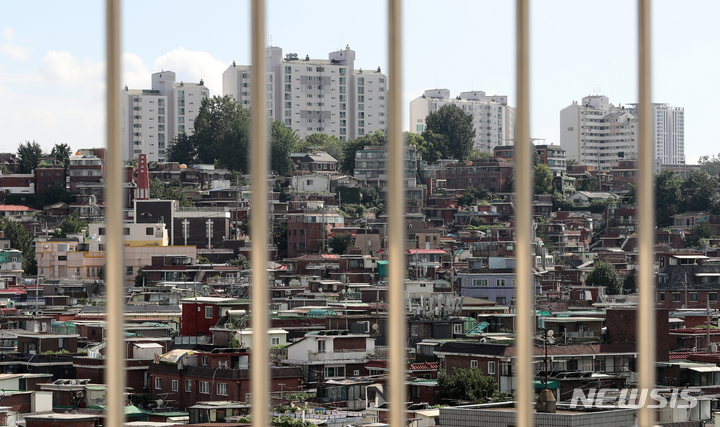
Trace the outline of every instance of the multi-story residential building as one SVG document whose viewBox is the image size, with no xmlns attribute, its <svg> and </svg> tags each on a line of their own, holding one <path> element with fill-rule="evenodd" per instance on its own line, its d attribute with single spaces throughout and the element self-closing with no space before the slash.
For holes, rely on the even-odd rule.
<svg viewBox="0 0 720 427">
<path fill-rule="evenodd" d="M 608 96 L 598 95 L 584 97 L 581 103 L 574 102 L 560 112 L 560 144 L 566 151 L 567 158 L 577 160 L 580 164 L 589 165 L 598 170 L 609 170 L 612 164 L 616 163 L 625 158 L 635 158 L 637 154 L 637 117 L 630 109 L 610 104 Z"/>
<path fill-rule="evenodd" d="M 306 202 L 291 202 L 291 207 L 287 216 L 288 257 L 296 257 L 302 254 L 316 252 L 326 243 L 329 235 L 335 227 L 344 225 L 344 216 L 337 206 L 327 206 L 321 201 L 310 201 Z"/>
<path fill-rule="evenodd" d="M 566 171 L 567 167 L 566 160 L 566 150 L 560 146 L 551 144 L 549 145 L 535 145 L 534 148 L 538 156 L 539 162 L 548 166 L 554 176 L 559 175 Z M 498 146 L 493 149 L 494 157 L 498 158 L 502 158 L 509 161 L 514 161 L 514 145 L 506 145 L 504 146 Z"/>
<path fill-rule="evenodd" d="M 388 175 L 387 160 L 388 156 L 387 147 L 383 146 L 367 146 L 362 150 L 355 151 L 355 165 L 354 176 L 363 181 L 365 185 L 374 186 L 379 189 L 379 198 L 385 201 Z M 423 188 L 417 181 L 418 162 L 422 159 L 421 155 L 413 145 L 406 147 L 404 159 L 405 167 L 403 179 L 405 186 L 406 195 L 407 199 L 416 198 L 420 200 L 424 200 Z"/>
<path fill-rule="evenodd" d="M 171 71 L 163 71 L 152 74 L 152 89 L 130 89 L 126 86 L 123 92 L 123 139 L 125 148 L 123 158 L 128 159 L 136 157 L 140 154 L 146 154 L 149 162 L 165 161 L 167 149 L 171 147 L 176 137 L 182 133 L 193 134 L 193 123 L 200 110 L 202 99 L 208 97 L 209 91 L 202 80 L 198 83 L 176 82 L 176 74 Z"/>
<path fill-rule="evenodd" d="M 671 165 L 685 164 L 684 139 L 684 107 L 673 107 L 665 103 L 655 103 L 653 106 L 654 125 L 653 130 L 655 155 L 655 159 L 661 161 L 661 163 Z M 631 113 L 636 114 L 637 104 L 629 104 Z"/>
<path fill-rule="evenodd" d="M 308 56 L 301 60 L 295 52 L 284 55 L 281 47 L 268 47 L 266 51 L 267 59 L 267 105 L 269 116 L 284 123 L 288 128 L 294 130 L 301 138 L 318 132 L 339 137 L 342 141 L 351 140 L 363 135 L 386 129 L 387 102 L 386 97 L 387 79 L 379 67 L 375 70 L 355 69 L 355 53 L 348 45 L 345 49 L 329 53 L 328 59 L 312 59 Z M 232 97 L 247 109 L 250 101 L 250 67 L 233 64 L 223 73 L 223 94 Z"/>
<path fill-rule="evenodd" d="M 616 106 L 609 103 L 608 97 L 601 95 L 585 96 L 580 104 L 575 102 L 561 111 L 560 117 L 561 144 L 567 151 L 567 156 L 583 164 L 590 165 L 599 170 L 608 170 L 612 164 L 625 159 L 637 159 L 637 104 L 628 104 L 627 108 L 620 105 Z M 653 117 L 654 158 L 660 164 L 685 164 L 684 143 L 684 108 L 657 103 L 653 105 Z"/>
<path fill-rule="evenodd" d="M 466 189 L 472 187 L 481 187 L 493 193 L 511 191 L 509 184 L 514 172 L 514 165 L 502 159 L 492 158 L 474 159 L 470 165 L 465 162 L 459 162 L 449 165 L 442 171 L 438 172 L 438 178 L 445 180 L 446 189 Z"/>
<path fill-rule="evenodd" d="M 419 134 L 425 130 L 425 119 L 430 113 L 435 112 L 443 106 L 449 104 L 457 106 L 473 117 L 473 125 L 475 130 L 474 149 L 486 152 L 492 152 L 494 146 L 505 145 L 509 141 L 514 141 L 514 133 L 515 109 L 507 105 L 507 96 L 486 95 L 483 91 L 462 92 L 458 97 L 451 99 L 449 89 L 431 89 L 425 91 L 423 95 L 410 102 L 410 132 Z"/>
<path fill-rule="evenodd" d="M 78 192 L 78 183 L 98 183 L 105 178 L 104 163 L 105 151 L 104 147 L 99 149 L 80 149 L 75 154 L 70 156 L 69 173 L 70 192 Z"/>
</svg>

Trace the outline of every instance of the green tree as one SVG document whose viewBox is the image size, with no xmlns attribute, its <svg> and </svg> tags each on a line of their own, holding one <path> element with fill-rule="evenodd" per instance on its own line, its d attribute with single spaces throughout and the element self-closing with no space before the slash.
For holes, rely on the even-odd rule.
<svg viewBox="0 0 720 427">
<path fill-rule="evenodd" d="M 246 270 L 250 269 L 250 263 L 248 259 L 244 255 L 240 254 L 239 254 L 237 258 L 229 261 L 228 264 L 232 266 L 236 266 L 240 268 L 242 270 Z"/>
<path fill-rule="evenodd" d="M 462 109 L 455 105 L 451 104 L 446 104 L 436 111 L 431 112 L 425 119 L 426 127 L 422 135 L 425 140 L 434 145 L 436 150 L 440 152 L 442 158 L 453 158 L 459 160 L 464 160 L 468 158 L 472 149 L 475 136 L 475 130 L 472 121 L 472 116 L 465 113 Z M 442 134 L 442 139 L 437 136 Z"/>
<path fill-rule="evenodd" d="M 222 139 L 221 144 L 224 156 L 219 159 L 221 165 L 232 171 L 248 171 L 250 121 L 248 111 L 243 109 L 230 125 Z"/>
<path fill-rule="evenodd" d="M 344 145 L 342 162 L 339 164 L 341 169 L 344 173 L 352 175 L 354 172 L 356 152 L 363 149 L 366 146 L 383 146 L 387 144 L 386 134 L 382 131 L 377 130 L 373 133 L 362 136 L 354 140 L 349 141 Z"/>
<path fill-rule="evenodd" d="M 577 160 L 573 158 L 569 158 L 571 159 L 567 159 L 566 163 L 566 167 L 578 165 L 579 164 Z"/>
<path fill-rule="evenodd" d="M 418 134 L 414 134 L 409 132 L 405 132 L 406 141 L 408 145 L 414 145 L 421 154 L 423 160 L 430 162 L 434 162 L 438 160 L 441 156 L 441 152 L 437 148 L 433 142 L 425 139 L 422 135 Z"/>
<path fill-rule="evenodd" d="M 553 192 L 552 174 L 548 166 L 544 164 L 540 163 L 534 167 L 534 188 L 535 194 L 552 194 Z"/>
<path fill-rule="evenodd" d="M 714 209 L 718 206 L 718 193 L 716 189 L 718 179 L 707 172 L 703 170 L 693 169 L 682 184 L 682 189 L 683 193 L 686 197 L 686 203 L 685 207 L 690 211 L 710 211 Z"/>
<path fill-rule="evenodd" d="M 69 158 L 72 152 L 70 146 L 64 143 L 62 144 L 55 144 L 50 154 L 53 157 L 67 170 L 69 166 Z"/>
<path fill-rule="evenodd" d="M 585 280 L 585 284 L 588 286 L 606 286 L 606 294 L 611 295 L 615 295 L 620 294 L 622 285 L 620 277 L 613 265 L 605 261 L 600 261 L 595 263 L 593 270 L 588 275 Z"/>
<path fill-rule="evenodd" d="M 206 257 L 198 255 L 196 258 L 196 264 L 211 264 L 211 261 Z"/>
<path fill-rule="evenodd" d="M 186 197 L 183 189 L 179 180 L 172 181 L 169 185 L 163 181 L 155 177 L 150 183 L 150 198 L 157 198 L 167 200 L 177 200 L 181 207 L 189 207 L 193 205 Z"/>
<path fill-rule="evenodd" d="M 20 165 L 20 172 L 26 174 L 32 173 L 32 172 L 37 166 L 39 158 L 44 156 L 43 155 L 42 149 L 38 143 L 34 141 L 32 142 L 27 141 L 19 145 L 17 153 Z"/>
<path fill-rule="evenodd" d="M 87 221 L 80 219 L 79 215 L 77 212 L 69 216 L 66 216 L 59 225 L 59 230 L 56 236 L 64 238 L 69 234 L 73 234 L 80 233 L 82 230 L 87 228 Z"/>
<path fill-rule="evenodd" d="M 720 154 L 713 156 L 704 155 L 700 157 L 698 161 L 701 170 L 706 172 L 710 175 L 717 178 L 720 174 Z"/>
<path fill-rule="evenodd" d="M 295 152 L 306 153 L 310 153 L 318 151 L 324 151 L 341 163 L 343 158 L 343 152 L 344 144 L 342 140 L 336 136 L 332 136 L 324 133 L 317 133 L 309 135 L 300 141 L 299 142 Z"/>
<path fill-rule="evenodd" d="M 682 201 L 681 188 L 681 181 L 676 173 L 668 169 L 665 169 L 655 176 L 656 208 L 656 222 L 659 227 L 669 226 L 672 222 L 670 217 L 679 211 L 679 207 Z"/>
<path fill-rule="evenodd" d="M 167 151 L 167 157 L 169 162 L 177 162 L 182 164 L 191 165 L 197 163 L 197 147 L 196 149 L 194 138 L 188 135 L 184 131 L 176 136 L 171 147 Z"/>
<path fill-rule="evenodd" d="M 138 271 L 134 279 L 135 286 L 138 287 L 148 286 L 149 285 L 148 278 L 148 274 L 145 270 L 145 266 L 140 266 L 142 267 L 139 267 Z"/>
<path fill-rule="evenodd" d="M 477 404 L 493 402 L 500 402 L 510 400 L 510 396 L 506 393 L 499 391 L 497 383 L 493 377 L 484 375 L 482 371 L 476 368 L 468 369 L 455 369 L 450 376 L 444 372 L 440 372 L 437 379 L 436 400 L 449 402 L 458 401 L 470 401 Z"/>
<path fill-rule="evenodd" d="M 684 242 L 686 247 L 700 247 L 704 245 L 708 238 L 712 238 L 716 236 L 714 228 L 707 222 L 704 221 L 694 226 L 689 230 L 691 234 L 686 237 Z"/>
<path fill-rule="evenodd" d="M 65 181 L 62 182 L 53 182 L 47 187 L 42 195 L 42 199 L 41 201 L 43 206 L 50 205 L 59 202 L 70 203 L 73 198 L 73 194 L 65 188 Z"/>
<path fill-rule="evenodd" d="M 623 286 L 622 286 L 624 294 L 630 294 L 634 293 L 637 287 L 637 275 L 635 269 L 631 269 L 626 275 L 623 280 Z"/>
<path fill-rule="evenodd" d="M 492 194 L 485 189 L 482 186 L 468 187 L 458 199 L 458 205 L 465 207 L 473 205 L 480 201 L 483 201 L 492 199 Z"/>
<path fill-rule="evenodd" d="M 37 273 L 37 262 L 35 258 L 35 247 L 32 234 L 23 227 L 21 223 L 14 221 L 9 221 L 4 219 L 0 221 L 0 227 L 4 232 L 5 238 L 10 239 L 11 248 L 22 251 L 22 264 L 25 275 L 33 275 Z"/>
<path fill-rule="evenodd" d="M 271 123 L 270 137 L 271 143 L 270 151 L 271 159 L 271 169 L 281 176 L 290 176 L 296 168 L 290 156 L 298 142 L 298 136 L 293 130 L 286 127 L 282 122 L 276 120 Z"/>
<path fill-rule="evenodd" d="M 344 253 L 348 248 L 352 247 L 353 243 L 353 239 L 352 234 L 348 233 L 340 233 L 332 236 L 328 241 L 328 245 L 331 250 L 332 248 L 332 253 L 340 255 Z"/>
<path fill-rule="evenodd" d="M 197 157 L 198 162 L 206 164 L 213 164 L 216 159 L 221 159 L 226 155 L 222 151 L 222 142 L 229 128 L 244 114 L 243 110 L 239 104 L 228 96 L 221 97 L 216 96 L 203 99 L 197 116 L 194 122 L 194 132 L 191 138 Z"/>
<path fill-rule="evenodd" d="M 622 200 L 624 203 L 635 204 L 636 202 L 636 189 L 635 185 L 631 184 L 628 186 L 630 187 L 629 191 L 622 196 Z"/>
</svg>

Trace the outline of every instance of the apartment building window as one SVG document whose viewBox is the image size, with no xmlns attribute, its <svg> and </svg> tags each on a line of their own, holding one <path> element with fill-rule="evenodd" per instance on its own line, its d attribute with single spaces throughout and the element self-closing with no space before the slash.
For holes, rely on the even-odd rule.
<svg viewBox="0 0 720 427">
<path fill-rule="evenodd" d="M 212 319 L 213 317 L 213 306 L 206 306 L 205 309 L 205 318 L 208 319 Z"/>
<path fill-rule="evenodd" d="M 130 276 L 131 275 L 133 274 L 133 267 L 131 266 L 126 266 L 126 275 Z"/>
<path fill-rule="evenodd" d="M 326 366 L 325 369 L 325 378 L 345 377 L 345 367 L 343 366 Z"/>
<path fill-rule="evenodd" d="M 478 360 L 471 360 L 470 363 L 470 367 L 473 368 L 478 368 Z"/>
<path fill-rule="evenodd" d="M 173 392 L 177 392 L 179 388 L 179 381 L 177 380 L 172 380 L 171 383 L 171 389 Z"/>
<path fill-rule="evenodd" d="M 693 292 L 689 294 L 689 298 L 691 302 L 697 302 L 698 300 L 698 294 L 695 292 Z"/>
<path fill-rule="evenodd" d="M 488 285 L 488 279 L 473 279 L 473 286 L 476 287 L 487 287 Z"/>
<path fill-rule="evenodd" d="M 713 302 L 717 301 L 717 293 L 715 292 L 710 292 L 709 294 L 708 292 L 708 297 L 709 301 Z"/>
<path fill-rule="evenodd" d="M 280 338 L 278 337 L 272 337 L 271 340 L 271 345 L 275 346 L 280 345 Z"/>
<path fill-rule="evenodd" d="M 162 378 L 158 377 L 155 377 L 155 389 L 160 390 L 162 389 Z"/>
<path fill-rule="evenodd" d="M 665 301 L 665 294 L 666 293 L 662 292 L 660 294 L 660 301 L 663 302 Z"/>
<path fill-rule="evenodd" d="M 206 381 L 200 381 L 199 384 L 199 388 L 198 392 L 202 394 L 210 394 L 210 382 Z"/>
<path fill-rule="evenodd" d="M 506 279 L 497 279 L 497 286 L 500 287 L 505 287 L 506 285 Z"/>
<path fill-rule="evenodd" d="M 185 382 L 185 392 L 191 392 L 192 390 L 192 381 L 188 379 L 186 379 Z"/>
<path fill-rule="evenodd" d="M 678 292 L 673 292 L 672 295 L 672 301 L 675 302 L 679 302 L 680 300 L 680 293 Z"/>
<path fill-rule="evenodd" d="M 228 384 L 226 383 L 218 383 L 217 386 L 217 394 L 223 396 L 227 396 L 228 394 Z"/>
<path fill-rule="evenodd" d="M 487 373 L 490 375 L 494 375 L 495 373 L 495 362 L 493 361 L 488 361 L 487 368 Z"/>
</svg>

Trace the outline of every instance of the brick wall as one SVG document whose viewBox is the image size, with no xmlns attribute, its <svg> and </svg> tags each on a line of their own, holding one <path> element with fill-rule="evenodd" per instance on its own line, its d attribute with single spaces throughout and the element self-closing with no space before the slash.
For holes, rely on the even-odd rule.
<svg viewBox="0 0 720 427">
<path fill-rule="evenodd" d="M 366 348 L 366 337 L 353 337 L 349 338 L 339 337 L 333 340 L 333 344 L 334 350 L 360 350 L 364 351 Z"/>
<path fill-rule="evenodd" d="M 637 342 L 637 312 L 633 309 L 609 309 L 606 314 L 607 339 L 612 343 Z M 670 348 L 672 339 L 669 334 L 669 321 L 668 310 L 662 309 L 655 310 L 656 340 L 656 361 L 668 361 Z"/>
</svg>

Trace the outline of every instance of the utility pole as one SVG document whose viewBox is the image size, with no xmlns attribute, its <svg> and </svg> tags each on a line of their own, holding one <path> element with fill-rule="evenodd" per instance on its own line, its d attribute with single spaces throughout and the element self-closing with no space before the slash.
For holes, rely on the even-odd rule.
<svg viewBox="0 0 720 427">
<path fill-rule="evenodd" d="M 206 222 L 206 236 L 208 240 L 208 249 L 212 249 L 211 243 L 213 231 L 213 223 L 212 219 L 209 218 Z"/>
</svg>

